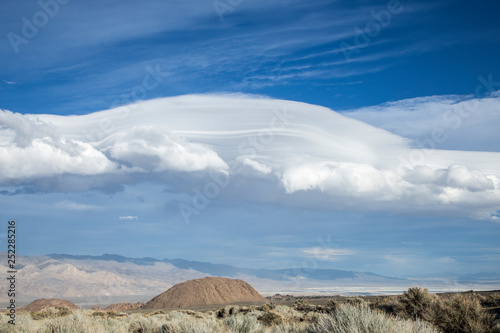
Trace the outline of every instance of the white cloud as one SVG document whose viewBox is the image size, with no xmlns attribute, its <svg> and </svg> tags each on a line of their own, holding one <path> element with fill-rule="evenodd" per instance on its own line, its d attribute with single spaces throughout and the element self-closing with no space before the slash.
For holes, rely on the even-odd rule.
<svg viewBox="0 0 500 333">
<path fill-rule="evenodd" d="M 333 209 L 367 210 L 409 214 L 424 213 L 496 220 L 500 209 L 500 153 L 439 150 L 422 150 L 413 148 L 407 139 L 322 107 L 301 103 L 248 96 L 232 95 L 228 96 L 184 96 L 152 100 L 83 116 L 21 115 L 6 111 L 0 111 L 0 186 L 31 186 L 46 191 L 81 191 L 96 189 L 110 192 L 120 190 L 122 185 L 143 182 L 164 183 L 177 192 L 190 192 L 194 185 L 202 189 L 214 174 L 229 176 L 230 181 L 220 193 L 226 192 L 231 199 L 260 201 L 264 195 L 267 201 L 287 205 Z M 397 103 L 401 109 L 403 104 L 412 112 L 434 101 L 442 102 L 445 98 L 434 97 Z M 254 178 L 259 181 L 244 182 L 244 191 L 240 181 Z M 500 104 L 500 100 L 488 98 L 488 103 Z"/>
<path fill-rule="evenodd" d="M 311 257 L 319 260 L 328 261 L 336 261 L 340 260 L 344 256 L 354 255 L 356 252 L 346 249 L 336 249 L 330 248 L 314 247 L 306 248 L 302 249 L 302 252 L 309 257 Z"/>
<path fill-rule="evenodd" d="M 272 172 L 272 169 L 269 167 L 257 161 L 253 160 L 249 158 L 243 158 L 242 160 L 242 164 L 248 166 L 257 171 L 263 174 L 268 174 Z"/>
<path fill-rule="evenodd" d="M 122 221 L 131 221 L 135 220 L 136 221 L 138 220 L 138 216 L 120 216 L 118 219 Z"/>
<path fill-rule="evenodd" d="M 26 181 L 44 177 L 59 176 L 63 174 L 96 175 L 116 171 L 116 165 L 111 161 L 100 151 L 87 142 L 68 138 L 60 134 L 57 128 L 35 116 L 15 114 L 9 111 L 0 111 L 0 184 L 6 184 Z"/>
<path fill-rule="evenodd" d="M 223 171 L 227 170 L 227 165 L 215 152 L 205 145 L 187 142 L 181 138 L 176 138 L 168 133 L 168 129 L 157 126 L 136 126 L 129 132 L 123 132 L 116 135 L 114 144 L 108 148 L 111 157 L 116 160 L 138 167 L 145 171 L 151 171 L 156 172 L 168 170 L 185 171 L 197 171 L 207 169 L 213 169 Z"/>
<path fill-rule="evenodd" d="M 392 206 L 393 211 L 427 211 L 442 212 L 462 208 L 472 209 L 466 215 L 477 218 L 495 219 L 494 215 L 500 206 L 500 177 L 489 175 L 477 170 L 470 170 L 462 165 L 452 165 L 447 168 L 432 168 L 425 166 L 417 165 L 411 168 L 403 168 L 397 167 L 386 169 L 378 169 L 368 164 L 338 163 L 324 162 L 316 164 L 309 164 L 299 167 L 292 167 L 284 173 L 282 180 L 284 187 L 288 193 L 303 191 L 318 191 L 327 194 L 340 204 L 352 198 L 357 203 L 372 206 L 374 210 L 383 210 L 390 211 Z M 489 205 L 490 209 L 483 209 Z"/>
<path fill-rule="evenodd" d="M 348 116 L 387 130 L 399 135 L 413 139 L 416 146 L 423 147 L 433 146 L 438 149 L 500 151 L 500 130 L 500 115 L 498 108 L 500 101 L 500 94 L 494 92 L 489 98 L 475 98 L 471 96 L 454 95 L 422 97 L 387 103 L 378 106 L 366 107 L 344 113 Z"/>
<path fill-rule="evenodd" d="M 71 210 L 80 211 L 87 211 L 98 210 L 102 209 L 102 207 L 91 205 L 82 204 L 69 201 L 65 201 L 54 204 L 56 205 L 54 206 L 59 209 Z"/>
</svg>

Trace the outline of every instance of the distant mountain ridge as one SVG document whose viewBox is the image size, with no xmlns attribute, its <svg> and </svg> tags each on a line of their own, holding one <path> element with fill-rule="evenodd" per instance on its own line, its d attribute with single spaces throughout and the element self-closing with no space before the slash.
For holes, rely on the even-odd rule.
<svg viewBox="0 0 500 333">
<path fill-rule="evenodd" d="M 282 281 L 301 277 L 316 280 L 330 280 L 351 278 L 355 278 L 361 276 L 369 276 L 395 280 L 407 280 L 400 278 L 388 277 L 369 272 L 361 272 L 330 269 L 300 269 L 296 268 L 284 269 L 258 269 L 242 268 L 229 265 L 195 261 L 190 261 L 182 259 L 157 259 L 149 257 L 139 258 L 131 258 L 114 254 L 105 254 L 100 256 L 82 255 L 56 254 L 49 254 L 46 256 L 55 259 L 91 260 L 114 261 L 122 263 L 128 262 L 138 265 L 152 265 L 159 262 L 169 263 L 178 268 L 187 270 L 190 269 L 215 276 L 220 276 L 235 277 L 241 275 L 248 275 L 263 279 L 278 280 Z"/>
<path fill-rule="evenodd" d="M 55 298 L 72 300 L 77 306 L 90 307 L 97 305 L 108 306 L 115 303 L 127 303 L 144 302 L 178 284 L 190 280 L 211 277 L 231 278 L 247 282 L 260 293 L 271 295 L 278 293 L 285 294 L 339 294 L 346 295 L 391 294 L 400 293 L 415 285 L 425 287 L 438 292 L 465 290 L 491 290 L 500 288 L 500 278 L 496 278 L 494 274 L 474 275 L 458 277 L 400 278 L 386 277 L 372 273 L 326 269 L 309 269 L 305 268 L 287 269 L 258 269 L 242 268 L 226 265 L 180 259 L 133 258 L 112 254 L 98 256 L 86 255 L 50 254 L 43 256 L 19 256 L 16 261 L 16 278 L 22 286 L 16 296 L 19 302 L 25 305 L 37 298 Z M 7 284 L 0 284 L 0 305 L 7 304 Z M 0 261 L 0 268 L 7 270 L 6 262 Z"/>
</svg>

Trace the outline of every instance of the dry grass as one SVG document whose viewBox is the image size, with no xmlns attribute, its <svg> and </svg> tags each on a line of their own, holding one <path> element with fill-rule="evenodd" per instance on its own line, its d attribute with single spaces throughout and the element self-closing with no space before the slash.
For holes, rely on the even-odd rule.
<svg viewBox="0 0 500 333">
<path fill-rule="evenodd" d="M 17 314 L 15 327 L 7 323 L 9 318 L 4 315 L 0 316 L 0 332 L 32 332 L 47 333 L 72 332 L 161 333 L 321 333 L 325 332 L 340 333 L 400 333 L 408 332 L 431 333 L 437 332 L 452 333 L 500 333 L 500 322 L 489 312 L 497 308 L 500 298 L 496 295 L 481 296 L 473 292 L 440 296 L 429 294 L 427 290 L 418 288 L 410 288 L 407 293 L 399 296 L 375 299 L 371 304 L 359 298 L 351 298 L 342 304 L 333 300 L 322 305 L 313 305 L 304 301 L 296 302 L 293 307 L 268 303 L 261 306 L 227 306 L 212 312 L 199 312 L 191 310 L 163 311 L 153 311 L 149 313 L 133 313 L 106 311 L 80 310 L 68 311 L 55 308 L 47 309 L 37 313 L 22 312 Z"/>
</svg>

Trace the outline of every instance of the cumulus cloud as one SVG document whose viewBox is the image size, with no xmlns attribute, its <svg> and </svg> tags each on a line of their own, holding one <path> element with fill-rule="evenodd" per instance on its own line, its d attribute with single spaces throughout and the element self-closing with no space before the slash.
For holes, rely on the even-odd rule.
<svg viewBox="0 0 500 333">
<path fill-rule="evenodd" d="M 65 174 L 93 175 L 109 173 L 117 170 L 117 165 L 111 161 L 100 151 L 87 142 L 72 139 L 62 136 L 52 124 L 47 123 L 35 116 L 17 114 L 7 111 L 0 111 L 0 185 L 23 183 L 43 177 Z"/>
<path fill-rule="evenodd" d="M 493 175 L 488 175 L 478 170 L 470 170 L 462 165 L 452 165 L 447 168 L 432 168 L 427 166 L 417 165 L 411 168 L 403 168 L 397 167 L 385 169 L 378 169 L 366 164 L 340 163 L 326 162 L 291 168 L 284 173 L 282 181 L 288 194 L 300 191 L 320 191 L 337 200 L 331 202 L 342 202 L 347 199 L 354 199 L 356 203 L 361 203 L 371 206 L 375 210 L 383 210 L 390 211 L 392 206 L 393 211 L 403 210 L 415 212 L 433 210 L 443 212 L 449 212 L 461 205 L 468 208 L 475 207 L 468 215 L 477 218 L 490 218 L 494 219 L 500 203 L 500 178 Z M 486 206 L 491 206 L 490 212 L 482 210 Z"/>
<path fill-rule="evenodd" d="M 419 149 L 407 138 L 322 107 L 301 103 L 238 95 L 220 96 L 184 96 L 152 100 L 82 116 L 22 115 L 6 111 L 0 111 L 0 186 L 28 186 L 45 191 L 81 191 L 96 189 L 110 192 L 119 190 L 124 185 L 145 182 L 166 183 L 172 191 L 189 192 L 195 185 L 204 190 L 208 179 L 226 179 L 215 194 L 227 191 L 228 197 L 259 201 L 265 195 L 266 200 L 288 205 L 299 203 L 306 207 L 384 211 L 400 213 L 424 213 L 467 216 L 472 218 L 497 220 L 500 209 L 500 153 L 492 152 L 428 149 Z M 447 103 L 444 98 L 428 98 L 397 103 L 397 114 L 402 114 L 406 105 L 409 113 L 422 112 L 431 103 Z M 493 97 L 476 102 L 500 105 L 500 101 Z M 401 123 L 402 128 L 413 129 L 410 125 Z M 374 120 L 376 114 L 365 111 Z M 361 111 L 357 111 L 349 116 L 359 116 Z M 432 125 L 420 123 L 421 129 Z M 385 112 L 380 112 L 381 119 L 385 119 Z"/>
<path fill-rule="evenodd" d="M 212 150 L 208 147 L 201 144 L 191 143 L 186 141 L 181 138 L 176 138 L 168 133 L 168 129 L 157 126 L 136 126 L 129 132 L 124 132 L 116 134 L 113 145 L 107 149 L 113 159 L 120 161 L 139 168 L 144 171 L 151 172 L 156 172 L 168 170 L 185 171 L 197 171 L 207 169 L 212 169 L 224 171 L 228 168 L 225 162 Z"/>
</svg>

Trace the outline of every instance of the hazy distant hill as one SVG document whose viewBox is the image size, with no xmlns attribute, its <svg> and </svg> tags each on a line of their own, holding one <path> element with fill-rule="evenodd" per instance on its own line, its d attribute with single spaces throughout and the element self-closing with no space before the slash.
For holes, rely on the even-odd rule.
<svg viewBox="0 0 500 333">
<path fill-rule="evenodd" d="M 483 276 L 466 276 L 424 277 L 417 279 L 404 279 L 381 276 L 376 274 L 328 269 L 253 269 L 241 268 L 225 265 L 179 259 L 129 258 L 123 256 L 108 254 L 100 256 L 82 256 L 59 254 L 52 254 L 45 256 L 17 257 L 17 300 L 25 304 L 38 298 L 59 298 L 70 299 L 78 305 L 108 305 L 112 303 L 145 301 L 178 283 L 209 276 L 216 276 L 241 279 L 251 284 L 258 291 L 265 294 L 284 293 L 370 294 L 378 294 L 402 292 L 411 286 L 420 285 L 435 291 L 478 290 L 500 289 L 500 278 L 487 274 Z M 6 284 L 0 284 L 0 303 L 6 303 Z M 0 267 L 6 271 L 6 262 L 0 262 Z"/>
<path fill-rule="evenodd" d="M 118 255 L 106 254 L 99 256 L 56 254 L 49 254 L 48 257 L 55 259 L 99 260 L 108 261 L 114 261 L 124 263 L 128 262 L 140 265 L 154 265 L 154 263 L 162 262 L 171 264 L 177 268 L 189 270 L 189 269 L 215 276 L 235 277 L 241 275 L 250 275 L 258 278 L 276 280 L 282 281 L 300 277 L 317 280 L 330 280 L 350 278 L 355 278 L 361 276 L 369 276 L 380 277 L 388 279 L 398 279 L 394 278 L 381 276 L 370 272 L 362 273 L 357 272 L 331 269 L 273 269 L 255 269 L 241 268 L 228 265 L 208 263 L 209 262 L 190 261 L 182 259 L 165 259 L 161 260 L 152 258 L 129 258 Z"/>
</svg>

